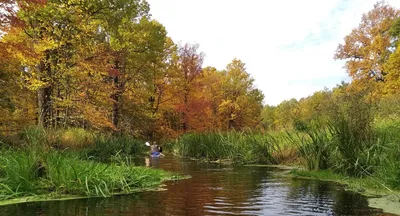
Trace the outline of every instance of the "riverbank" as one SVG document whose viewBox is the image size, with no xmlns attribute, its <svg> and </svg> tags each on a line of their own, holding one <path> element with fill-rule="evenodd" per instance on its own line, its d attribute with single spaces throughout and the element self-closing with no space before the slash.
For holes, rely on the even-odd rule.
<svg viewBox="0 0 400 216">
<path fill-rule="evenodd" d="M 91 160 L 91 158 L 84 158 L 79 154 L 71 152 L 27 150 L 5 150 L 0 153 L 0 205 L 4 205 L 23 202 L 42 201 L 66 199 L 73 199 L 87 197 L 108 197 L 114 195 L 127 194 L 140 191 L 149 190 L 157 190 L 163 182 L 171 180 L 178 180 L 186 177 L 178 175 L 162 170 L 136 166 L 127 158 L 122 158 L 114 157 L 112 162 L 106 163 Z"/>
<path fill-rule="evenodd" d="M 163 184 L 160 184 L 159 187 L 147 188 L 133 189 L 129 192 L 121 193 L 115 193 L 107 195 L 95 196 L 81 196 L 75 195 L 57 194 L 59 193 L 52 194 L 54 193 L 39 195 L 35 195 L 22 197 L 6 200 L 4 200 L 0 201 L 0 206 L 4 206 L 9 205 L 22 203 L 41 202 L 54 201 L 75 200 L 79 199 L 98 198 L 106 198 L 114 196 L 125 195 L 141 192 L 150 191 L 163 191 L 164 189 L 162 188 Z M 182 178 L 172 179 L 164 180 L 166 181 L 170 181 L 186 179 L 183 176 Z"/>
<path fill-rule="evenodd" d="M 76 128 L 72 128 L 56 130 L 48 130 L 38 127 L 29 127 L 17 134 L 0 139 L 0 205 L 4 205 L 23 202 L 44 201 L 66 199 L 75 199 L 89 197 L 107 197 L 115 195 L 127 194 L 147 190 L 157 190 L 163 182 L 171 180 L 178 180 L 186 177 L 157 169 L 135 166 L 131 157 L 140 157 L 147 154 L 148 148 L 144 145 L 144 141 L 125 135 L 117 135 L 102 133 Z"/>
<path fill-rule="evenodd" d="M 180 180 L 189 179 L 191 176 L 187 176 L 175 175 L 171 174 L 170 176 L 162 179 L 158 183 L 153 186 L 144 188 L 133 188 L 129 191 L 123 192 L 117 192 L 110 194 L 105 195 L 84 196 L 76 195 L 72 195 L 56 193 L 52 193 L 37 195 L 27 196 L 10 199 L 0 201 L 0 206 L 2 206 L 22 203 L 41 202 L 54 201 L 75 200 L 79 199 L 98 198 L 100 197 L 105 198 L 115 196 L 123 195 L 127 195 L 140 192 L 151 191 L 155 192 L 160 191 L 164 191 L 163 184 L 169 181 L 176 181 Z"/>
<path fill-rule="evenodd" d="M 382 209 L 384 212 L 394 214 L 400 215 L 400 190 L 396 190 L 388 188 L 387 186 L 383 184 L 377 179 L 372 177 L 358 178 L 354 178 L 334 173 L 330 171 L 310 171 L 294 169 L 287 173 L 287 176 L 292 178 L 311 179 L 334 182 L 344 185 L 346 190 L 353 191 L 362 194 L 368 198 L 368 202 L 370 207 Z"/>
</svg>

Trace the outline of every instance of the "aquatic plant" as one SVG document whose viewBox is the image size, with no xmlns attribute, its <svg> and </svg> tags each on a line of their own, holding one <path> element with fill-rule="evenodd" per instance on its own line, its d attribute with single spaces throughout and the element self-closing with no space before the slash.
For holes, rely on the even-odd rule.
<svg viewBox="0 0 400 216">
<path fill-rule="evenodd" d="M 81 155 L 71 152 L 63 152 L 51 151 L 38 154 L 34 152 L 23 150 L 11 150 L 0 153 L 0 200 L 4 200 L 24 196 L 45 194 L 99 196 L 108 196 L 117 193 L 128 193 L 138 189 L 151 188 L 159 185 L 161 181 L 174 177 L 172 174 L 161 170 L 133 166 L 129 160 L 122 159 L 106 164 L 88 160 L 82 160 Z"/>
<path fill-rule="evenodd" d="M 288 133 L 288 139 L 295 146 L 297 146 L 299 155 L 305 162 L 307 170 L 316 170 L 327 169 L 329 166 L 329 162 L 331 155 L 332 148 L 331 144 L 332 144 L 331 136 L 328 130 L 321 127 L 315 126 L 315 127 L 304 130 L 304 133 Z"/>
<path fill-rule="evenodd" d="M 204 134 L 196 133 L 186 134 L 173 141 L 173 146 L 174 152 L 185 157 L 199 158 L 209 160 L 227 159 L 237 163 L 255 163 L 276 164 L 277 162 L 273 155 L 279 148 L 279 143 L 277 143 L 277 139 L 273 139 L 271 136 L 260 133 L 248 133 L 233 131 L 228 132 L 216 132 Z"/>
</svg>

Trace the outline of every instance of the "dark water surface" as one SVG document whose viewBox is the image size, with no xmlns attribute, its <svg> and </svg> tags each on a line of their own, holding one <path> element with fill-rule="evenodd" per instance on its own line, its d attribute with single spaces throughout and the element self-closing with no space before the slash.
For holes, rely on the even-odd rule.
<svg viewBox="0 0 400 216">
<path fill-rule="evenodd" d="M 18 204 L 0 207 L 0 215 L 41 215 L 45 216 L 62 215 L 91 215 L 95 216 L 114 215 L 136 215 L 140 216 L 149 215 L 153 216 L 166 215 L 304 215 L 385 215 L 378 209 L 369 208 L 366 198 L 358 194 L 345 191 L 341 186 L 333 183 L 307 180 L 297 180 L 280 177 L 277 173 L 283 171 L 275 168 L 259 167 L 234 167 L 211 164 L 202 164 L 178 158 L 167 157 L 167 158 L 151 159 L 151 166 L 185 174 L 190 174 L 193 178 L 169 183 L 165 187 L 166 191 L 156 192 L 145 192 L 108 198 L 97 198 L 63 201 L 56 201 Z M 144 159 L 137 163 L 145 164 Z"/>
</svg>

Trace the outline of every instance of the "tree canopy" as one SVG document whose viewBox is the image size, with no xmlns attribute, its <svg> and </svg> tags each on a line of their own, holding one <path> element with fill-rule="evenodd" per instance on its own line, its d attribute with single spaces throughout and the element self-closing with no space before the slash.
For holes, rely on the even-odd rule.
<svg viewBox="0 0 400 216">
<path fill-rule="evenodd" d="M 300 128 L 303 123 L 333 119 L 335 115 L 361 101 L 373 104 L 383 104 L 384 100 L 395 101 L 399 94 L 400 76 L 399 40 L 400 34 L 400 11 L 384 2 L 376 2 L 373 9 L 362 16 L 359 26 L 353 29 L 338 46 L 334 55 L 335 59 L 345 60 L 345 67 L 352 80 L 348 83 L 343 83 L 332 89 L 321 90 L 306 98 L 286 100 L 276 106 L 263 105 L 264 94 L 254 86 L 254 80 L 248 72 L 245 63 L 235 58 L 223 69 L 202 65 L 206 55 L 199 51 L 199 44 L 177 44 L 167 35 L 167 29 L 150 15 L 150 6 L 145 0 L 107 0 L 103 1 L 53 0 L 0 0 L 0 51 L 0 130 L 2 134 L 12 133 L 30 125 L 40 125 L 47 128 L 80 127 L 116 133 L 122 133 L 154 139 L 169 139 L 184 133 L 211 131 L 242 130 L 246 128 L 269 130 Z"/>
</svg>

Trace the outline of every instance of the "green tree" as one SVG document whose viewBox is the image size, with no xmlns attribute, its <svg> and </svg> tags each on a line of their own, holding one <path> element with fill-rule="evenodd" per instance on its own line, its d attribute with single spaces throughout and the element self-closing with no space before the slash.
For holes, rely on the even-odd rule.
<svg viewBox="0 0 400 216">
<path fill-rule="evenodd" d="M 275 130 L 276 128 L 276 108 L 275 106 L 265 105 L 262 110 L 261 115 L 262 120 L 261 127 L 267 130 Z"/>
<path fill-rule="evenodd" d="M 264 97 L 260 90 L 256 89 L 253 84 L 254 80 L 246 71 L 245 64 L 239 60 L 235 59 L 226 67 L 226 74 L 222 83 L 223 99 L 218 109 L 221 116 L 223 116 L 226 122 L 227 129 L 239 129 L 247 126 L 252 127 L 256 126 L 260 121 L 260 115 L 262 107 L 262 102 Z"/>
</svg>

